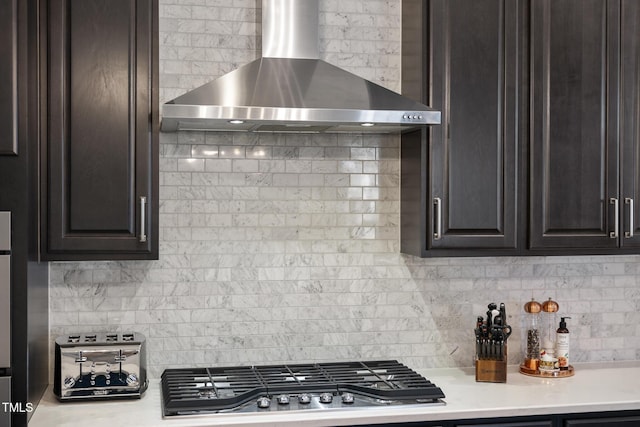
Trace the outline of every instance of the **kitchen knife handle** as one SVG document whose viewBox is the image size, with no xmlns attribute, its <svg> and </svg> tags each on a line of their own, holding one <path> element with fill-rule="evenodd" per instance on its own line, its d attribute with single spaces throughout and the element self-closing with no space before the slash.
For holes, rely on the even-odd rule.
<svg viewBox="0 0 640 427">
<path fill-rule="evenodd" d="M 435 211 L 435 230 L 433 234 L 433 240 L 439 240 L 442 236 L 442 205 L 440 197 L 435 197 L 433 200 Z"/>
<path fill-rule="evenodd" d="M 614 239 L 618 237 L 619 233 L 619 202 L 617 198 L 610 198 L 610 199 L 609 203 L 613 205 L 614 205 L 614 231 L 613 231 L 609 233 L 610 237 L 610 238 Z"/>
<path fill-rule="evenodd" d="M 140 234 L 139 240 L 142 244 L 147 241 L 146 228 L 146 218 L 147 212 L 146 214 L 147 196 L 140 196 Z"/>
<path fill-rule="evenodd" d="M 629 231 L 625 232 L 625 238 L 630 238 L 634 237 L 634 202 L 633 198 L 625 198 L 625 202 L 629 207 Z"/>
</svg>

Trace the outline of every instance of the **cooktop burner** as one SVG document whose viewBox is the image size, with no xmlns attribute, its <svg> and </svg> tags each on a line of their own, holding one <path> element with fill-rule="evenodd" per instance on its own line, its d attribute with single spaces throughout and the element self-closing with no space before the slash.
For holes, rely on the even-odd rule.
<svg viewBox="0 0 640 427">
<path fill-rule="evenodd" d="M 396 361 L 379 361 L 227 367 L 198 368 L 190 369 L 166 369 L 162 375 L 163 414 L 168 416 L 206 413 L 278 411 L 320 409 L 331 409 L 412 404 L 417 405 L 442 405 L 445 396 L 441 389 L 414 371 Z"/>
</svg>

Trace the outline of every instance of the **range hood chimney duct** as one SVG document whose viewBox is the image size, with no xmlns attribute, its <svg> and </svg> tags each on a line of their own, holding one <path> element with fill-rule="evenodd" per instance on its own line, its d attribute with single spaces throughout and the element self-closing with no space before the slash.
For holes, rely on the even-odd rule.
<svg viewBox="0 0 640 427">
<path fill-rule="evenodd" d="M 223 131 L 309 132 L 351 132 L 388 133 L 421 126 L 440 123 L 440 112 L 398 94 L 319 59 L 318 12 L 318 0 L 262 0 L 262 57 L 243 66 L 215 80 L 163 104 L 161 130 L 167 132 L 184 130 Z"/>
</svg>

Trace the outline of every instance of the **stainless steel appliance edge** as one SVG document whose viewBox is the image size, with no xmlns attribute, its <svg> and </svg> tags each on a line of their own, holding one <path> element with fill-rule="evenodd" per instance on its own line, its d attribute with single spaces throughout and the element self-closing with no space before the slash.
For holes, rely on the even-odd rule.
<svg viewBox="0 0 640 427">
<path fill-rule="evenodd" d="M 163 104 L 161 130 L 166 132 L 181 130 L 283 132 L 317 133 L 327 132 L 390 133 L 421 126 L 440 123 L 440 112 L 346 71 L 319 59 L 318 46 L 318 0 L 262 0 L 263 57 L 247 64 L 215 80 Z"/>
</svg>

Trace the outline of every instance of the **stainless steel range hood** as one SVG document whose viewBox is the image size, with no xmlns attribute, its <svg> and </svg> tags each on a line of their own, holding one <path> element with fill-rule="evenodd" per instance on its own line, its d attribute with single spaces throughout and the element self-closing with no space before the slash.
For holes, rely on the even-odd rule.
<svg viewBox="0 0 640 427">
<path fill-rule="evenodd" d="M 161 130 L 167 132 L 182 130 L 294 132 L 353 132 L 386 133 L 419 126 L 440 123 L 440 112 L 398 94 L 319 59 L 318 36 L 318 0 L 262 0 L 262 45 L 263 57 L 241 67 L 236 70 L 170 101 L 163 105 Z"/>
</svg>

